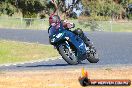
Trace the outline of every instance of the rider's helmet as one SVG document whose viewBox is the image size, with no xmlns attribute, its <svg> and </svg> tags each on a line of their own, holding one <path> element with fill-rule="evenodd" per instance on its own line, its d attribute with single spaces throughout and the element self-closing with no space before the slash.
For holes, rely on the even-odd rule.
<svg viewBox="0 0 132 88">
<path fill-rule="evenodd" d="M 50 26 L 52 23 L 57 24 L 61 23 L 59 22 L 61 21 L 59 16 L 57 15 L 51 15 L 49 18 L 49 22 Z"/>
</svg>

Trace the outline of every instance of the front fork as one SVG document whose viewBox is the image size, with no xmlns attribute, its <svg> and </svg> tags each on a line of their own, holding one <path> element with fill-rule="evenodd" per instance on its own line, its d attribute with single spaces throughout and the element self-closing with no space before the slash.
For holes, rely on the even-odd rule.
<svg viewBox="0 0 132 88">
<path fill-rule="evenodd" d="M 68 49 L 71 54 L 72 52 L 72 51 L 68 42 L 69 41 L 65 41 L 66 45 L 66 46 Z"/>
</svg>

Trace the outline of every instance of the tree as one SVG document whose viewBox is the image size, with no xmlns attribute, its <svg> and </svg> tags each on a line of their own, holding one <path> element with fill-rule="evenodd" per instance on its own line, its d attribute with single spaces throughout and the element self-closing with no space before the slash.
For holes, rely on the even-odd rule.
<svg viewBox="0 0 132 88">
<path fill-rule="evenodd" d="M 21 11 L 24 18 L 25 17 L 27 18 L 36 17 L 38 13 L 44 10 L 45 10 L 46 6 L 45 4 L 46 0 L 42 1 L 44 0 L 1 0 L 0 5 L 1 5 L 0 10 L 1 14 L 6 14 L 11 16 L 13 14 L 18 11 Z"/>
<path fill-rule="evenodd" d="M 22 12 L 23 16 L 23 17 L 28 18 L 36 17 L 38 13 L 45 9 L 45 1 L 39 0 L 15 0 L 15 2 L 12 2 L 12 6 L 13 5 Z"/>
<path fill-rule="evenodd" d="M 90 11 L 91 16 L 94 17 L 102 16 L 105 17 L 113 17 L 117 18 L 121 13 L 123 9 L 121 5 L 116 3 L 117 2 L 113 2 L 113 0 L 82 0 L 82 3 L 84 7 L 84 9 L 89 9 Z"/>
<path fill-rule="evenodd" d="M 67 8 L 66 3 L 67 5 L 66 0 L 56 0 L 57 3 L 59 8 L 59 12 L 60 14 L 64 14 L 66 18 L 67 17 L 75 17 L 76 19 L 75 14 L 76 16 L 75 12 L 73 12 L 74 7 L 75 8 L 78 8 L 80 6 L 78 6 L 81 1 L 82 0 L 71 0 L 72 4 L 71 2 L 70 4 Z M 47 7 L 49 11 L 50 14 L 50 11 L 54 9 L 52 5 L 50 4 L 51 5 L 47 5 Z"/>
<path fill-rule="evenodd" d="M 10 0 L 1 0 L 0 3 L 0 16 L 2 14 L 6 14 L 10 16 L 12 16 L 16 11 L 16 10 L 15 6 L 11 4 Z"/>
</svg>

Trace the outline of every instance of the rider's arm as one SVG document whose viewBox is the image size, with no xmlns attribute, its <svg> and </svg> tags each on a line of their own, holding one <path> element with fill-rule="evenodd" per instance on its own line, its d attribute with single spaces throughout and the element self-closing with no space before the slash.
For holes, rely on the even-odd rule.
<svg viewBox="0 0 132 88">
<path fill-rule="evenodd" d="M 73 28 L 74 28 L 75 24 L 74 26 L 74 23 L 69 22 L 66 20 L 64 20 L 63 23 L 63 27 L 66 28 L 70 28 L 68 29 Z"/>
</svg>

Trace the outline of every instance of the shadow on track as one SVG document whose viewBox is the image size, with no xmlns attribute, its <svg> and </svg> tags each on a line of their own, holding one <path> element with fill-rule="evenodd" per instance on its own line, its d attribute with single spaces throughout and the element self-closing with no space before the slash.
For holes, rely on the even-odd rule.
<svg viewBox="0 0 132 88">
<path fill-rule="evenodd" d="M 85 65 L 87 63 L 80 63 L 82 64 L 75 65 L 63 64 L 56 64 L 50 65 L 52 64 L 48 65 L 36 65 L 24 66 L 19 66 L 21 65 L 17 66 L 16 67 L 20 68 L 18 67 L 22 68 L 20 67 L 29 68 L 33 68 L 46 67 L 59 67 L 68 66 L 72 66 Z"/>
</svg>

